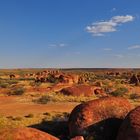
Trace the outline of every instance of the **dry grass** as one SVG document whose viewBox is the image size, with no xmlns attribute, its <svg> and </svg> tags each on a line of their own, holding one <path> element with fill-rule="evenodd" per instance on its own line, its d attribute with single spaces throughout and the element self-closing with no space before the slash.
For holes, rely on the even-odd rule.
<svg viewBox="0 0 140 140">
<path fill-rule="evenodd" d="M 93 95 L 93 96 L 88 97 L 84 96 L 77 96 L 79 97 L 75 96 L 70 96 L 64 95 L 60 93 L 47 93 L 47 94 L 43 96 L 36 100 L 34 100 L 34 102 L 42 104 L 45 104 L 49 102 L 80 102 L 78 103 L 83 102 L 85 102 L 91 100 L 98 98 L 97 97 Z"/>
<path fill-rule="evenodd" d="M 64 121 L 68 120 L 69 114 L 70 113 L 62 112 L 64 113 L 56 112 L 50 112 L 52 113 L 44 112 L 46 113 L 38 114 L 29 114 L 25 116 L 15 116 L 17 117 L 11 116 L 0 116 L 0 128 L 4 128 L 8 127 L 13 128 L 26 126 L 30 126 L 35 124 L 39 124 L 45 121 L 54 121 L 52 122 L 58 121 L 62 121 L 66 120 Z M 27 117 L 28 116 L 30 117 Z"/>
</svg>

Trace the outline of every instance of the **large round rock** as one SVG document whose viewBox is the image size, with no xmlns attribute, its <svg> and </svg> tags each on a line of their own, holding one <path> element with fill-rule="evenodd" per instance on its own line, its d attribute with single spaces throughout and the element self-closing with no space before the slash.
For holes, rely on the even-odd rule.
<svg viewBox="0 0 140 140">
<path fill-rule="evenodd" d="M 114 129 L 118 129 L 121 123 L 121 119 L 124 119 L 125 117 L 131 109 L 131 105 L 130 104 L 126 99 L 118 97 L 105 97 L 103 98 L 102 98 L 90 101 L 87 102 L 79 105 L 74 108 L 70 115 L 69 122 L 69 126 L 70 136 L 72 137 L 80 135 L 85 136 L 85 137 L 90 135 L 91 133 L 95 135 L 101 135 L 96 133 L 100 132 L 98 133 L 103 133 L 103 132 L 107 134 L 106 130 L 108 129 L 107 126 L 112 127 L 114 127 Z M 112 128 L 108 131 L 112 131 L 113 128 Z M 97 134 L 94 134 L 95 133 Z"/>
<path fill-rule="evenodd" d="M 117 140 L 140 140 L 140 106 L 136 108 L 129 113 L 123 122 L 119 131 L 118 135 Z"/>
<path fill-rule="evenodd" d="M 49 134 L 38 130 L 33 128 L 7 128 L 3 129 L 0 129 L 0 140 L 59 140 L 59 139 Z"/>
<path fill-rule="evenodd" d="M 62 89 L 60 92 L 65 95 L 80 96 L 90 96 L 94 95 L 94 90 L 92 86 L 86 85 L 75 85 L 77 86 L 73 86 Z"/>
</svg>

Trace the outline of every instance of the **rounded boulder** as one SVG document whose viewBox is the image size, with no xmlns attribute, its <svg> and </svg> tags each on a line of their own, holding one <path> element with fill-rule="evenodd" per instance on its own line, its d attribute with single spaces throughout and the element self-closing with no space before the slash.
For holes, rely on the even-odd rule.
<svg viewBox="0 0 140 140">
<path fill-rule="evenodd" d="M 114 130 L 117 131 L 122 121 L 131 109 L 131 104 L 126 99 L 119 97 L 104 97 L 102 98 L 86 102 L 75 107 L 71 113 L 69 119 L 69 123 L 68 121 L 70 135 L 71 137 L 80 136 L 78 135 L 85 136 L 85 137 L 91 134 L 98 135 L 106 133 L 106 135 L 108 135 L 109 132 L 106 131 L 112 131 L 112 127 L 114 127 L 113 131 Z M 107 137 L 111 137 L 112 136 L 105 136 Z M 111 132 L 113 134 L 115 132 Z M 116 135 L 116 131 L 115 134 L 113 135 Z"/>
<path fill-rule="evenodd" d="M 49 134 L 33 128 L 3 128 L 5 129 L 0 129 L 0 140 L 59 140 L 59 139 Z"/>
<path fill-rule="evenodd" d="M 119 131 L 118 135 L 117 140 L 140 140 L 140 106 L 131 111 L 130 112 L 126 117 L 121 126 L 119 130 Z"/>
<path fill-rule="evenodd" d="M 90 96 L 94 95 L 94 91 L 92 87 L 93 86 L 85 85 L 75 85 L 77 86 L 73 86 L 62 89 L 60 92 L 65 95 L 80 96 Z"/>
</svg>

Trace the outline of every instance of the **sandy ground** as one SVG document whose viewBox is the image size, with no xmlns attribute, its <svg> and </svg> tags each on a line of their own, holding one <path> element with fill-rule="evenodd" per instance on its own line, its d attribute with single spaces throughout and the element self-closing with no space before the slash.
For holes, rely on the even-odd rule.
<svg viewBox="0 0 140 140">
<path fill-rule="evenodd" d="M 78 103 L 51 103 L 45 104 L 45 105 L 25 102 L 24 104 L 24 102 L 20 102 L 20 98 L 18 97 L 7 96 L 5 97 L 0 97 L 0 115 L 9 116 L 18 116 L 22 115 L 20 116 L 26 115 L 31 113 L 35 114 L 47 112 L 71 112 L 72 110 Z"/>
</svg>

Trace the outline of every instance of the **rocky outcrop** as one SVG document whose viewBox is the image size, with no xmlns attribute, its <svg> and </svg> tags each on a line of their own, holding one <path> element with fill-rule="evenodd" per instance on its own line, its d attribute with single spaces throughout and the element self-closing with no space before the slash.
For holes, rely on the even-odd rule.
<svg viewBox="0 0 140 140">
<path fill-rule="evenodd" d="M 108 139 L 109 140 L 109 138 L 105 138 L 106 137 L 110 137 L 110 140 L 112 136 L 109 135 L 112 133 L 114 133 L 115 136 L 122 121 L 131 109 L 131 105 L 130 104 L 126 99 L 118 97 L 105 97 L 103 98 L 102 98 L 86 102 L 75 107 L 71 113 L 69 119 L 69 126 L 70 136 L 73 137 L 78 136 L 80 135 L 85 137 L 90 135 L 91 134 L 95 137 L 99 136 L 97 135 L 102 135 L 102 137 L 104 137 L 104 140 Z M 111 132 L 113 130 L 115 130 L 115 132 Z"/>
<path fill-rule="evenodd" d="M 3 129 L 0 129 L 0 140 L 59 140 L 59 139 L 49 134 L 38 130 L 33 128 L 7 128 Z"/>
<path fill-rule="evenodd" d="M 140 106 L 136 108 L 129 113 L 123 122 L 119 130 L 119 131 L 118 135 L 117 140 L 140 140 Z"/>
</svg>

